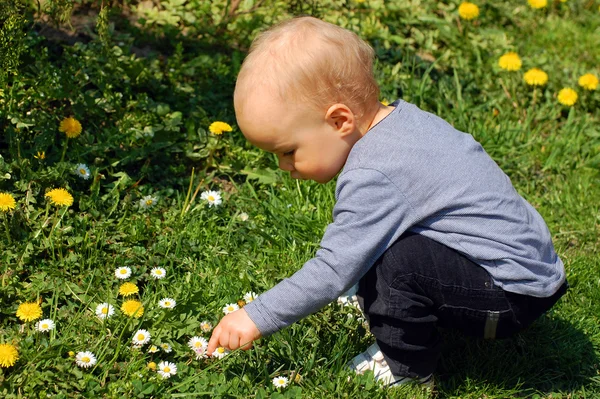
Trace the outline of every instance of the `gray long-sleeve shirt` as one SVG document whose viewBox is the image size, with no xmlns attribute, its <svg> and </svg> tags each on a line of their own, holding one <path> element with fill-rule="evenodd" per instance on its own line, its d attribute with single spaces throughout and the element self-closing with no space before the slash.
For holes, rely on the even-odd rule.
<svg viewBox="0 0 600 399">
<path fill-rule="evenodd" d="M 355 144 L 337 181 L 333 221 L 327 228 L 315 257 L 304 264 L 301 269 L 244 307 L 264 337 L 312 313 L 334 300 L 359 280 L 382 254 L 406 231 L 416 232 L 463 253 L 490 273 L 496 284 L 507 291 L 538 297 L 551 296 L 565 280 L 564 265 L 555 252 L 547 226 L 538 212 L 516 192 L 509 179 L 472 136 L 458 131 L 445 121 L 400 99 L 394 110 Z"/>
</svg>

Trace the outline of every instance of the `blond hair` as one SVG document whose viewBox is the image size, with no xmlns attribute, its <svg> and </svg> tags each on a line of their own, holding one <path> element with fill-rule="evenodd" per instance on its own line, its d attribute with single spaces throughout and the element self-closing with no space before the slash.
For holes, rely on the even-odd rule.
<svg viewBox="0 0 600 399">
<path fill-rule="evenodd" d="M 236 108 L 241 107 L 240 93 L 250 91 L 254 88 L 265 87 L 269 89 L 283 101 L 297 101 L 307 103 L 318 110 L 323 110 L 336 103 L 346 104 L 359 119 L 378 101 L 379 88 L 373 75 L 373 66 L 374 52 L 370 45 L 361 39 L 353 32 L 312 17 L 298 17 L 279 23 L 256 37 L 238 75 L 235 92 Z"/>
</svg>

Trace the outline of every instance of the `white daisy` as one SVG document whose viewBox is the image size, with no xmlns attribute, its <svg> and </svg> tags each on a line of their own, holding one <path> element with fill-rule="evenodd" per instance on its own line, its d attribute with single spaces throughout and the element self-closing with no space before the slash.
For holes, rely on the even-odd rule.
<svg viewBox="0 0 600 399">
<path fill-rule="evenodd" d="M 96 308 L 95 312 L 97 317 L 101 319 L 105 319 L 111 317 L 114 313 L 114 307 L 111 305 L 107 303 L 100 303 Z"/>
<path fill-rule="evenodd" d="M 147 209 L 155 205 L 159 198 L 148 195 L 139 200 L 141 201 L 138 202 L 140 203 L 140 207 L 144 209 Z"/>
<path fill-rule="evenodd" d="M 90 170 L 87 165 L 81 163 L 76 166 L 75 173 L 81 178 L 85 180 L 89 179 L 91 175 Z"/>
<path fill-rule="evenodd" d="M 85 352 L 79 352 L 77 353 L 75 358 L 76 360 L 76 364 L 80 367 L 87 368 L 91 367 L 96 364 L 97 360 L 95 356 L 92 352 L 88 351 L 83 351 Z"/>
<path fill-rule="evenodd" d="M 150 275 L 155 279 L 161 279 L 165 277 L 166 275 L 166 271 L 164 268 L 160 267 L 156 267 L 152 269 L 151 270 Z"/>
<path fill-rule="evenodd" d="M 258 295 L 256 293 L 252 292 L 248 292 L 244 294 L 243 298 L 246 303 L 249 303 L 256 299 L 256 298 Z"/>
<path fill-rule="evenodd" d="M 208 321 L 205 320 L 200 323 L 200 329 L 204 332 L 209 332 L 211 331 L 213 327 L 211 323 Z"/>
<path fill-rule="evenodd" d="M 275 377 L 272 381 L 273 385 L 277 388 L 284 388 L 288 386 L 289 382 L 288 378 L 287 377 L 277 376 L 279 377 Z"/>
<path fill-rule="evenodd" d="M 247 213 L 243 212 L 239 214 L 239 219 L 244 222 L 245 222 L 249 219 L 249 215 Z"/>
<path fill-rule="evenodd" d="M 163 343 L 159 345 L 163 350 L 166 353 L 170 353 L 172 350 L 171 346 L 167 343 Z"/>
<path fill-rule="evenodd" d="M 47 332 L 54 329 L 55 328 L 55 324 L 53 320 L 49 319 L 43 319 L 35 324 L 35 328 L 40 332 Z"/>
<path fill-rule="evenodd" d="M 188 342 L 188 346 L 193 350 L 202 349 L 206 349 L 208 346 L 208 342 L 205 338 L 197 336 L 193 336 Z"/>
<path fill-rule="evenodd" d="M 163 361 L 158 364 L 157 369 L 157 373 L 162 376 L 160 377 L 166 378 L 164 379 L 169 378 L 177 373 L 177 366 L 173 363 L 165 361 Z"/>
<path fill-rule="evenodd" d="M 158 346 L 154 345 L 151 345 L 148 349 L 148 353 L 155 353 L 159 352 L 159 350 Z"/>
<path fill-rule="evenodd" d="M 132 340 L 133 344 L 138 347 L 142 346 L 149 342 L 151 337 L 149 332 L 144 329 L 140 329 L 136 331 L 137 332 L 133 335 Z"/>
<path fill-rule="evenodd" d="M 217 191 L 206 191 L 201 194 L 201 199 L 208 201 L 209 207 L 216 206 L 220 205 L 222 203 L 222 199 L 220 193 Z"/>
<path fill-rule="evenodd" d="M 229 304 L 228 304 L 224 307 L 223 308 L 223 313 L 227 315 L 228 314 L 233 312 L 237 310 L 239 310 L 239 306 L 237 304 L 233 303 Z"/>
<path fill-rule="evenodd" d="M 221 359 L 227 355 L 228 355 L 230 351 L 227 349 L 223 347 L 218 347 L 212 354 L 211 356 L 214 357 Z"/>
<path fill-rule="evenodd" d="M 170 298 L 163 298 L 163 299 L 159 301 L 159 305 L 161 308 L 168 309 L 172 309 L 175 307 L 176 303 L 176 302 L 174 299 Z"/>
<path fill-rule="evenodd" d="M 201 348 L 194 349 L 195 355 L 196 353 L 196 360 L 204 359 L 208 358 L 206 348 L 203 347 Z"/>
<path fill-rule="evenodd" d="M 132 273 L 131 268 L 125 266 L 123 267 L 119 267 L 115 269 L 115 276 L 119 279 L 126 279 L 130 277 Z"/>
</svg>

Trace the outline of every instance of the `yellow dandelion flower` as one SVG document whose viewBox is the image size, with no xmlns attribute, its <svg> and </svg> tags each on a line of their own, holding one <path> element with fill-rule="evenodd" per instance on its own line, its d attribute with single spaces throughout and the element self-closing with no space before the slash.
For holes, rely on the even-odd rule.
<svg viewBox="0 0 600 399">
<path fill-rule="evenodd" d="M 81 134 L 82 130 L 82 126 L 80 122 L 76 119 L 72 117 L 69 117 L 64 119 L 60 122 L 59 131 L 64 133 L 69 138 L 76 138 Z"/>
<path fill-rule="evenodd" d="M 54 189 L 48 191 L 45 195 L 45 197 L 49 198 L 52 204 L 58 206 L 71 206 L 73 203 L 73 197 L 66 189 L 62 188 Z"/>
<path fill-rule="evenodd" d="M 578 83 L 580 86 L 587 90 L 596 90 L 597 87 L 599 83 L 599 78 L 594 75 L 590 73 L 583 75 L 579 78 Z"/>
<path fill-rule="evenodd" d="M 570 88 L 563 88 L 558 94 L 558 101 L 562 104 L 568 106 L 573 106 L 577 100 L 578 96 L 575 90 L 574 90 Z"/>
<path fill-rule="evenodd" d="M 521 60 L 517 53 L 513 52 L 508 52 L 500 57 L 498 63 L 501 68 L 510 71 L 516 71 L 520 69 L 522 64 Z"/>
<path fill-rule="evenodd" d="M 232 131 L 232 127 L 228 124 L 224 122 L 218 121 L 212 123 L 209 127 L 209 131 L 212 133 L 216 135 L 220 135 L 224 132 L 230 132 Z"/>
<path fill-rule="evenodd" d="M 532 68 L 524 74 L 524 78 L 525 82 L 529 85 L 536 86 L 542 86 L 546 84 L 548 80 L 548 76 L 545 72 L 540 69 L 536 68 Z"/>
<path fill-rule="evenodd" d="M 125 282 L 127 283 L 122 284 L 119 289 L 119 294 L 126 297 L 126 296 L 130 296 L 138 293 L 139 291 L 138 286 L 130 282 Z"/>
<path fill-rule="evenodd" d="M 40 160 L 44 160 L 46 156 L 45 151 L 38 151 L 34 157 L 35 158 Z"/>
<path fill-rule="evenodd" d="M 529 5 L 533 8 L 535 9 L 539 9 L 543 8 L 547 6 L 547 0 L 528 0 Z"/>
<path fill-rule="evenodd" d="M 137 300 L 128 300 L 123 303 L 121 307 L 121 311 L 126 315 L 132 317 L 138 318 L 142 316 L 144 312 L 144 308 L 141 302 Z"/>
<path fill-rule="evenodd" d="M 14 198 L 11 194 L 7 193 L 0 193 L 0 211 L 7 212 L 10 210 L 15 209 L 16 203 L 15 199 Z"/>
<path fill-rule="evenodd" d="M 154 362 L 150 362 L 147 364 L 147 368 L 154 371 L 156 370 L 157 364 Z"/>
<path fill-rule="evenodd" d="M 472 3 L 468 2 L 462 2 L 459 6 L 458 10 L 459 16 L 463 19 L 467 20 L 471 20 L 477 18 L 479 15 L 479 7 L 476 5 Z"/>
<path fill-rule="evenodd" d="M 73 357 L 75 356 L 75 352 L 73 351 L 69 351 L 68 354 L 69 357 Z"/>
<path fill-rule="evenodd" d="M 384 99 L 380 101 L 382 105 L 387 106 L 389 105 L 389 101 L 385 99 Z"/>
<path fill-rule="evenodd" d="M 5 368 L 13 366 L 19 358 L 19 354 L 17 349 L 14 345 L 8 344 L 0 344 L 0 367 Z"/>
<path fill-rule="evenodd" d="M 42 316 L 42 310 L 40 305 L 36 302 L 27 302 L 19 305 L 18 310 L 17 308 L 16 316 L 20 319 L 25 322 L 29 322 L 37 319 Z"/>
</svg>

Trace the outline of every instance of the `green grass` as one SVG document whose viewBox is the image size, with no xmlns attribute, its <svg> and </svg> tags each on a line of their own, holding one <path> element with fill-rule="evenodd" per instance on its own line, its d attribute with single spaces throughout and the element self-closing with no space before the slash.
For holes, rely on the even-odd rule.
<svg viewBox="0 0 600 399">
<path fill-rule="evenodd" d="M 347 9 L 334 2 L 304 3 L 273 1 L 230 22 L 226 31 L 213 22 L 187 22 L 171 28 L 148 23 L 143 29 L 120 17 L 120 9 L 108 14 L 113 25 L 98 24 L 96 32 L 113 32 L 76 45 L 58 44 L 37 33 L 42 25 L 24 25 L 20 66 L 5 81 L 0 99 L 0 191 L 14 194 L 18 209 L 0 216 L 0 283 L 0 341 L 18 345 L 20 358 L 13 367 L 0 368 L 0 398 L 136 397 L 141 398 L 233 397 L 372 398 L 600 398 L 600 240 L 600 142 L 598 92 L 585 92 L 577 86 L 577 77 L 588 71 L 600 75 L 598 3 L 553 3 L 550 10 L 533 11 L 523 1 L 481 5 L 482 14 L 474 24 L 456 21 L 455 3 L 413 2 L 349 4 Z M 411 386 L 385 391 L 369 375 L 353 376 L 344 365 L 373 341 L 355 311 L 333 304 L 282 331 L 259 341 L 253 350 L 233 353 L 221 361 L 195 360 L 186 344 L 191 336 L 200 334 L 200 320 L 218 322 L 225 304 L 238 301 L 246 291 L 263 292 L 292 273 L 314 255 L 334 205 L 335 181 L 325 185 L 295 180 L 276 170 L 275 158 L 250 147 L 237 129 L 219 138 L 206 135 L 207 126 L 216 119 L 235 124 L 230 95 L 238 67 L 252 35 L 276 17 L 301 12 L 311 12 L 364 33 L 378 53 L 377 76 L 386 100 L 401 96 L 473 135 L 508 175 L 517 189 L 546 219 L 572 288 L 558 304 L 526 331 L 510 339 L 495 341 L 474 340 L 446 330 L 434 392 Z M 122 301 L 113 269 L 130 265 L 146 311 L 140 319 L 125 318 L 118 309 Z M 19 303 L 40 299 L 45 316 L 58 324 L 50 334 L 40 334 L 14 316 Z M 149 329 L 154 343 L 170 343 L 174 352 L 151 354 L 131 348 L 130 338 L 138 328 Z M 43 193 L 50 187 L 68 187 L 76 202 L 64 215 L 45 203 Z M 534 94 L 522 81 L 522 72 L 537 65 L 550 74 L 549 84 Z M 83 135 L 67 143 L 56 127 L 63 117 L 74 115 L 85 125 Z M 497 57 L 509 50 L 517 50 L 523 59 L 523 70 L 513 73 L 498 70 Z M 178 375 L 164 381 L 146 367 L 149 361 L 175 361 Z M 572 110 L 559 106 L 555 94 L 564 86 L 576 88 L 581 97 Z M 77 368 L 68 353 L 91 349 L 99 362 L 90 370 Z M 93 315 L 96 304 L 110 301 L 117 308 L 115 316 L 102 323 Z M 221 190 L 223 205 L 209 208 L 198 193 L 208 189 Z M 294 377 L 303 377 L 281 392 L 270 384 L 275 375 Z M 92 168 L 92 180 L 79 180 L 71 171 L 81 161 Z M 138 199 L 151 194 L 160 199 L 149 211 L 140 209 Z M 175 298 L 178 306 L 166 312 L 156 305 L 163 296 Z M 155 265 L 167 269 L 167 279 L 153 281 L 148 274 Z M 151 51 L 135 58 L 129 53 L 147 45 Z M 216 1 L 212 13 L 218 14 L 225 1 Z M 45 160 L 33 158 L 38 151 L 45 151 Z"/>
</svg>

